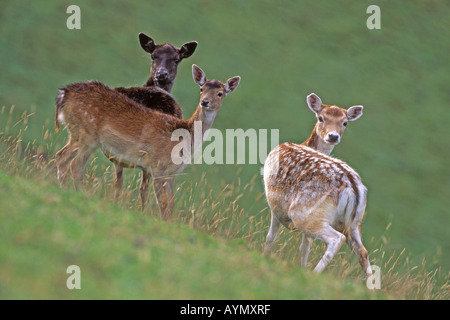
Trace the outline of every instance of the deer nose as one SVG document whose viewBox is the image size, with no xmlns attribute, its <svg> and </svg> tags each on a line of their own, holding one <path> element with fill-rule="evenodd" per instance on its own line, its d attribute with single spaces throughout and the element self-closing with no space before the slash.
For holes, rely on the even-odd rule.
<svg viewBox="0 0 450 320">
<path fill-rule="evenodd" d="M 164 70 L 158 70 L 156 74 L 156 78 L 159 80 L 166 80 L 168 77 L 168 72 Z"/>
<path fill-rule="evenodd" d="M 201 105 L 204 107 L 208 106 L 210 102 L 211 101 L 207 98 L 205 98 L 201 100 Z"/>
<path fill-rule="evenodd" d="M 339 134 L 338 134 L 334 132 L 329 132 L 331 133 L 328 133 L 327 137 L 329 141 L 335 143 L 335 142 L 339 142 L 339 138 L 340 138 Z"/>
</svg>

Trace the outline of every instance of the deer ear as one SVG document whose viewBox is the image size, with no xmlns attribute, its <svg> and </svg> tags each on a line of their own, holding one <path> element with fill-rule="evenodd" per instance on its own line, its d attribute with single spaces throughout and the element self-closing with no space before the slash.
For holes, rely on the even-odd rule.
<svg viewBox="0 0 450 320">
<path fill-rule="evenodd" d="M 156 47 L 155 43 L 154 43 L 153 39 L 152 39 L 143 33 L 139 33 L 139 39 L 142 49 L 149 53 L 152 53 Z"/>
<path fill-rule="evenodd" d="M 196 83 L 200 86 L 204 86 L 202 85 L 207 81 L 206 76 L 202 69 L 200 69 L 197 65 L 193 64 L 192 66 L 193 78 Z"/>
<path fill-rule="evenodd" d="M 182 59 L 190 57 L 195 51 L 196 48 L 198 44 L 196 41 L 192 41 L 194 42 L 189 42 L 183 45 L 179 50 L 180 58 Z"/>
<path fill-rule="evenodd" d="M 321 100 L 315 93 L 311 93 L 311 94 L 307 96 L 307 102 L 309 109 L 315 113 L 320 113 L 323 108 L 323 105 Z"/>
<path fill-rule="evenodd" d="M 351 106 L 347 111 L 347 117 L 349 121 L 353 121 L 356 120 L 361 117 L 363 113 L 362 114 L 363 106 Z"/>
<path fill-rule="evenodd" d="M 237 77 L 233 77 L 229 79 L 228 79 L 225 85 L 225 93 L 228 94 L 234 91 L 238 86 L 241 78 L 240 76 L 235 76 Z"/>
</svg>

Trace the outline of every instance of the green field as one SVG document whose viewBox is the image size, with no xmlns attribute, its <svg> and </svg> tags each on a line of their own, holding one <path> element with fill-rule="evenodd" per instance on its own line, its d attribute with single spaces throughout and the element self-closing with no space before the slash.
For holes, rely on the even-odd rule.
<svg viewBox="0 0 450 320">
<path fill-rule="evenodd" d="M 259 251 L 246 249 L 242 244 L 228 242 L 194 230 L 182 223 L 165 223 L 157 219 L 135 215 L 102 201 L 91 199 L 82 194 L 59 190 L 58 186 L 40 181 L 13 177 L 0 173 L 0 184 L 2 207 L 0 214 L 3 223 L 0 230 L 0 254 L 7 262 L 1 266 L 0 281 L 0 298 L 17 299 L 248 299 L 291 299 L 320 298 L 331 299 L 341 297 L 358 299 L 381 298 L 381 294 L 373 293 L 351 280 L 343 281 L 329 275 L 319 276 L 283 262 L 263 258 Z M 67 275 L 66 270 L 69 265 L 78 265 L 81 270 L 81 290 L 68 290 L 66 286 Z"/>
<path fill-rule="evenodd" d="M 0 1 L 0 147 L 1 197 L 0 298 L 293 298 L 449 298 L 450 242 L 449 232 L 450 208 L 450 137 L 446 132 L 449 122 L 446 104 L 450 101 L 449 21 L 450 5 L 447 1 L 282 1 L 78 1 L 81 11 L 81 30 L 68 30 L 66 25 L 68 1 L 7 1 Z M 198 102 L 198 87 L 190 76 L 193 62 L 203 69 L 208 77 L 223 81 L 235 75 L 242 77 L 239 88 L 225 100 L 213 126 L 223 132 L 227 129 L 279 129 L 280 141 L 303 142 L 310 134 L 316 118 L 307 107 L 305 97 L 313 91 L 326 103 L 348 108 L 353 105 L 364 105 L 364 116 L 350 125 L 332 155 L 345 161 L 358 171 L 369 191 L 363 235 L 372 263 L 379 265 L 383 274 L 382 293 L 378 295 L 366 291 L 356 258 L 346 248 L 334 259 L 324 275 L 316 276 L 298 267 L 300 235 L 284 230 L 275 244 L 273 257 L 265 258 L 260 255 L 270 219 L 260 174 L 262 164 L 192 165 L 176 179 L 175 221 L 171 224 L 160 223 L 153 193 L 144 217 L 138 215 L 138 170 L 127 170 L 124 194 L 117 205 L 112 205 L 112 167 L 99 152 L 86 169 L 86 193 L 58 189 L 52 158 L 67 140 L 67 131 L 54 132 L 54 101 L 57 89 L 69 83 L 96 79 L 112 87 L 143 85 L 149 76 L 150 57 L 139 47 L 138 32 L 149 34 L 157 43 L 169 42 L 177 46 L 195 39 L 199 44 L 194 55 L 181 63 L 172 93 L 183 107 L 185 118 L 192 114 Z M 77 293 L 65 289 L 65 267 L 78 263 L 83 271 L 83 289 Z M 367 8 L 372 3 L 381 7 L 381 30 L 369 30 L 366 26 Z M 312 248 L 310 267 L 319 260 L 324 247 L 316 241 Z M 43 163 L 29 162 L 29 151 L 44 153 Z M 188 266 L 192 282 L 177 281 Z M 198 284 L 203 274 L 211 283 Z M 226 252 L 231 257 L 228 262 L 218 251 Z M 217 268 L 222 268 L 227 277 L 218 276 Z M 303 289 L 292 285 L 292 281 L 304 284 Z M 168 254 L 172 249 L 180 253 L 175 257 Z"/>
</svg>

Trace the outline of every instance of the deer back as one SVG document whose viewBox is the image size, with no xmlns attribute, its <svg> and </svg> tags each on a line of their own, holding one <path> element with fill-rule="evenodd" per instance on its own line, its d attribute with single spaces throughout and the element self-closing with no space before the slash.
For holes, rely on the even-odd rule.
<svg viewBox="0 0 450 320">
<path fill-rule="evenodd" d="M 296 218 L 314 222 L 314 214 L 321 221 L 325 220 L 340 229 L 348 228 L 354 221 L 361 218 L 357 207 L 365 205 L 366 197 L 366 189 L 357 173 L 344 162 L 321 153 L 303 145 L 298 145 L 291 143 L 284 143 L 275 148 L 269 155 L 266 161 L 264 171 L 264 177 L 267 199 L 272 210 L 279 213 L 279 220 L 285 224 L 294 223 Z"/>
</svg>

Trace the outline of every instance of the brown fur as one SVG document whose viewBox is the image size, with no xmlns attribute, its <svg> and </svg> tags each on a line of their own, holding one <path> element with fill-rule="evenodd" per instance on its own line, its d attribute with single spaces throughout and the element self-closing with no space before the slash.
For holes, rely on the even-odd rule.
<svg viewBox="0 0 450 320">
<path fill-rule="evenodd" d="M 189 42 L 178 48 L 168 43 L 159 45 L 156 45 L 152 39 L 143 33 L 139 33 L 139 39 L 142 49 L 151 55 L 152 61 L 149 78 L 143 87 L 132 87 L 128 88 L 120 87 L 115 88 L 115 90 L 125 95 L 129 98 L 146 107 L 156 111 L 171 115 L 182 120 L 183 116 L 182 109 L 170 94 L 177 72 L 178 66 L 182 59 L 187 58 L 193 54 L 197 46 L 197 42 Z M 130 168 L 130 165 L 124 163 L 115 158 L 112 158 L 106 155 L 115 165 L 115 193 L 114 197 L 117 202 L 119 197 L 123 182 L 123 168 Z M 148 181 L 151 177 L 150 173 L 143 170 L 142 173 L 141 190 L 140 191 L 142 198 L 147 194 L 146 186 L 148 186 Z M 159 77 L 163 72 L 167 76 L 163 78 Z"/>
<path fill-rule="evenodd" d="M 58 170 L 58 178 L 63 186 L 65 184 L 69 165 L 76 184 L 81 187 L 83 177 L 84 167 L 89 157 L 99 146 L 107 156 L 128 167 L 134 167 L 141 168 L 145 174 L 141 186 L 142 210 L 144 207 L 148 189 L 148 177 L 151 172 L 156 195 L 163 219 L 170 219 L 173 208 L 173 197 L 174 175 L 182 171 L 185 165 L 174 163 L 171 158 L 171 151 L 178 141 L 171 141 L 172 133 L 177 129 L 187 129 L 194 138 L 194 121 L 202 121 L 203 133 L 210 128 L 226 94 L 232 91 L 237 87 L 240 78 L 236 77 L 228 80 L 226 84 L 221 83 L 221 87 L 212 89 L 206 85 L 208 82 L 204 76 L 205 83 L 198 84 L 203 88 L 200 101 L 207 99 L 210 103 L 206 107 L 199 104 L 193 116 L 186 120 L 179 119 L 170 115 L 149 109 L 120 93 L 99 82 L 94 81 L 70 84 L 60 90 L 57 97 L 56 114 L 57 127 L 59 126 L 60 114 L 62 114 L 70 134 L 69 143 L 56 154 L 56 162 Z M 203 73 L 199 67 L 193 66 L 194 72 Z M 206 116 L 212 112 L 214 117 Z"/>
<path fill-rule="evenodd" d="M 182 110 L 172 95 L 166 91 L 160 88 L 153 86 L 155 87 L 133 87 L 131 88 L 117 87 L 113 89 L 125 95 L 140 104 L 153 110 L 168 114 L 180 119 L 182 119 Z"/>
</svg>

